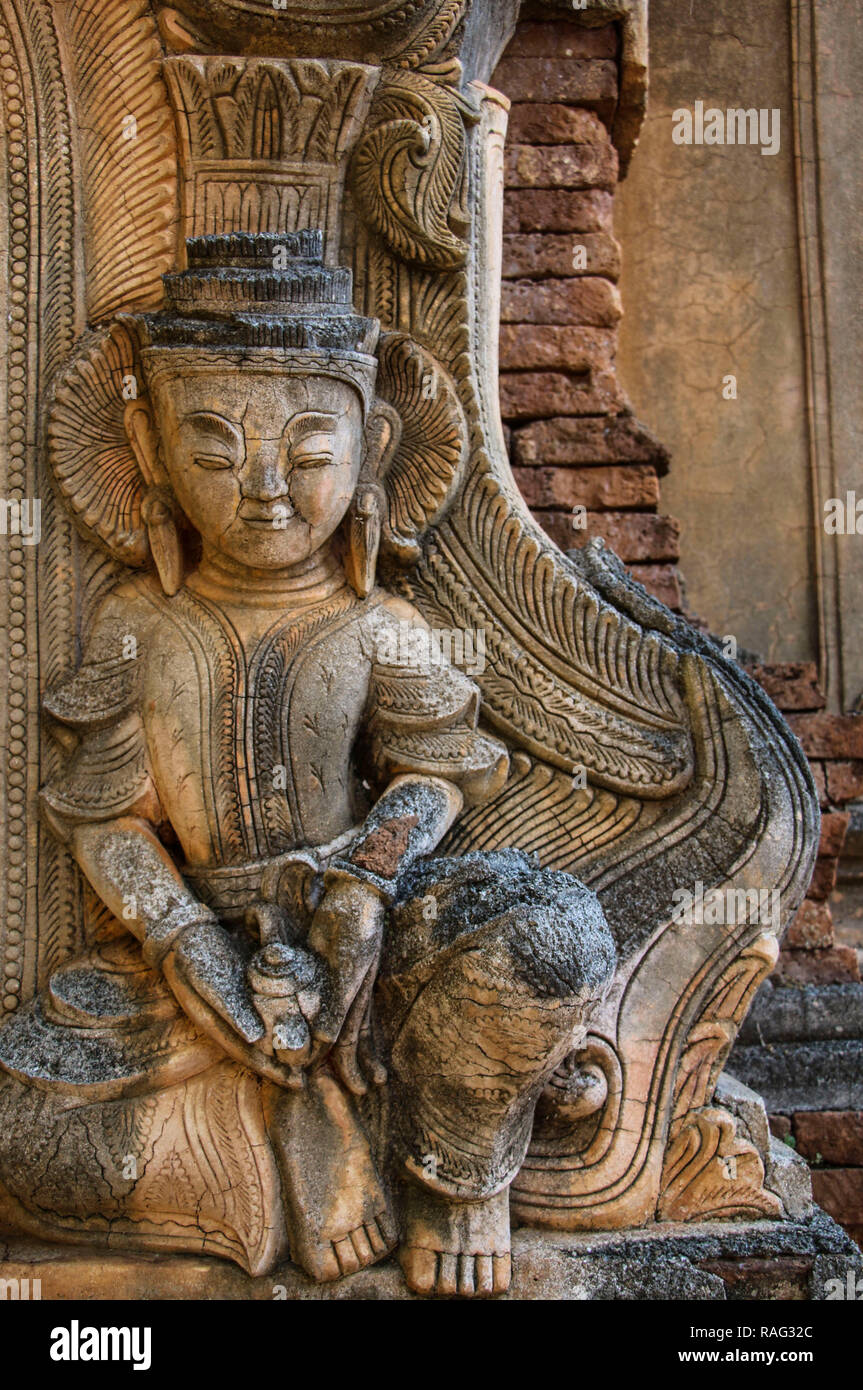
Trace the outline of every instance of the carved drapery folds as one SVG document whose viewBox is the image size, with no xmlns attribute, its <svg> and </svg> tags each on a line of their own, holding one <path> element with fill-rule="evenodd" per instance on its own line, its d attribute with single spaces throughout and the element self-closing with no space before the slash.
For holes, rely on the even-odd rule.
<svg viewBox="0 0 863 1390">
<path fill-rule="evenodd" d="M 95 604 L 123 565 L 149 565 L 143 491 L 123 423 L 138 375 L 135 337 L 121 315 L 159 305 L 162 274 L 182 268 L 184 237 L 217 233 L 323 231 L 325 262 L 352 261 L 359 311 L 382 320 L 377 395 L 399 416 L 400 434 L 387 471 L 383 545 L 390 583 L 435 626 L 484 634 L 483 719 L 508 745 L 512 765 L 501 791 L 457 820 L 444 847 L 454 853 L 517 846 L 581 877 L 599 894 L 617 941 L 619 975 L 585 1045 L 595 1072 L 596 1106 L 541 1105 L 529 1156 L 513 1187 L 513 1209 L 529 1223 L 579 1229 L 753 1213 L 779 1215 L 754 1154 L 711 1100 L 719 1068 L 808 879 L 817 838 L 817 808 L 804 758 L 770 702 L 707 642 L 647 596 L 601 548 L 567 560 L 536 527 L 515 488 L 503 448 L 496 394 L 496 260 L 500 231 L 500 97 L 460 77 L 458 50 L 467 0 L 293 1 L 276 12 L 269 0 L 176 0 L 169 6 L 137 0 L 3 0 L 0 65 L 13 217 L 8 238 L 10 425 L 5 497 L 45 497 L 43 549 L 39 561 L 12 537 L 6 556 L 12 642 L 30 640 L 43 688 L 70 664 Z M 13 645 L 4 746 L 9 748 L 3 942 L 8 1012 L 76 942 L 79 892 L 67 858 L 52 845 L 25 862 L 26 821 L 57 755 L 51 741 L 38 750 L 38 693 Z M 702 923 L 673 919 L 675 889 L 780 891 L 781 922 Z M 44 446 L 49 445 L 58 489 L 83 527 L 80 542 L 48 489 Z M 29 345 L 38 344 L 39 373 L 24 383 L 19 368 Z M 80 465 L 82 444 L 101 465 L 103 488 Z M 255 1261 L 270 1238 L 259 1222 Z"/>
</svg>

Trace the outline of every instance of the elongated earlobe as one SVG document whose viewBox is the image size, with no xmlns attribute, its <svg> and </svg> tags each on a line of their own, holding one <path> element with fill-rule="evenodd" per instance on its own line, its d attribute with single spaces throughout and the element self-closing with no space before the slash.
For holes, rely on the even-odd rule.
<svg viewBox="0 0 863 1390">
<path fill-rule="evenodd" d="M 360 598 L 366 598 L 371 592 L 375 583 L 382 524 L 382 496 L 379 488 L 361 484 L 357 490 L 347 518 L 347 546 L 345 558 L 345 567 L 349 583 Z"/>
<path fill-rule="evenodd" d="M 147 489 L 142 506 L 142 517 L 146 526 L 150 550 L 163 590 L 169 597 L 178 592 L 183 582 L 183 563 L 181 542 L 168 493 L 160 484 L 162 471 L 158 451 L 158 439 L 151 411 L 146 401 L 141 399 L 127 403 L 124 420 L 126 432 Z"/>
<path fill-rule="evenodd" d="M 170 501 L 159 488 L 151 488 L 143 502 L 142 513 L 146 525 L 151 554 L 164 592 L 170 597 L 177 593 L 183 582 L 183 563 L 181 542 Z"/>
</svg>

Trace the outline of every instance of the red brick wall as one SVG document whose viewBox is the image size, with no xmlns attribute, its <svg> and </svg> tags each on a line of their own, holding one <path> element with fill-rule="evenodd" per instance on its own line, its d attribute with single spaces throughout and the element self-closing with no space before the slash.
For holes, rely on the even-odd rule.
<svg viewBox="0 0 863 1390">
<path fill-rule="evenodd" d="M 671 517 L 658 515 L 660 474 L 667 469 L 667 453 L 635 419 L 618 383 L 614 366 L 621 309 L 619 291 L 620 249 L 613 235 L 613 200 L 618 174 L 617 154 L 608 131 L 616 106 L 618 37 L 616 25 L 586 30 L 566 21 L 521 23 L 491 81 L 512 100 L 505 166 L 505 188 L 500 392 L 503 418 L 510 431 L 511 455 L 518 485 L 542 526 L 564 550 L 581 546 L 591 537 L 602 537 L 651 591 L 675 609 L 681 605 L 677 570 L 679 526 Z M 574 253 L 584 247 L 585 267 L 580 269 Z"/>
</svg>

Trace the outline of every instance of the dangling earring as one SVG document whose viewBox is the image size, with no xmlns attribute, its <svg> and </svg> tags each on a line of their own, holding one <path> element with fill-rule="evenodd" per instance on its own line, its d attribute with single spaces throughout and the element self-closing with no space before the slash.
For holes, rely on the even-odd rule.
<svg viewBox="0 0 863 1390">
<path fill-rule="evenodd" d="M 375 584 L 378 554 L 381 536 L 381 503 L 378 489 L 361 485 L 356 494 L 349 512 L 347 522 L 347 543 L 345 566 L 348 580 L 358 597 L 363 598 L 368 596 Z"/>
<path fill-rule="evenodd" d="M 177 593 L 183 583 L 183 565 L 180 539 L 171 506 L 164 493 L 154 486 L 148 491 L 142 506 L 142 515 L 147 528 L 150 548 L 164 593 L 170 597 Z"/>
</svg>

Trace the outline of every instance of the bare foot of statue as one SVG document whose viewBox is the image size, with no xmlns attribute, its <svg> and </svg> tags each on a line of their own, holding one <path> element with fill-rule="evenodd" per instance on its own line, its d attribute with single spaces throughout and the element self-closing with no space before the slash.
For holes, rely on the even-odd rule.
<svg viewBox="0 0 863 1390">
<path fill-rule="evenodd" d="M 269 1131 L 280 1163 L 285 1218 L 291 1257 L 315 1281 L 328 1282 L 356 1272 L 380 1260 L 395 1249 L 398 1239 L 397 1227 L 365 1133 L 351 1101 L 334 1077 L 324 1070 L 309 1075 L 304 1090 L 292 1092 L 272 1087 L 267 1094 Z"/>
<path fill-rule="evenodd" d="M 394 1249 L 397 1242 L 397 1234 L 389 1211 L 383 1207 L 378 1215 L 349 1231 L 342 1231 L 335 1227 L 328 1232 L 324 1232 L 318 1242 L 301 1238 L 292 1248 L 292 1256 L 310 1277 L 319 1282 L 329 1282 L 354 1273 L 379 1261 Z"/>
<path fill-rule="evenodd" d="M 509 1200 L 508 1189 L 482 1201 L 455 1201 L 411 1182 L 405 1191 L 405 1235 L 399 1251 L 399 1258 L 408 1287 L 415 1293 L 472 1297 L 490 1296 L 507 1292 L 511 1279 Z"/>
</svg>

